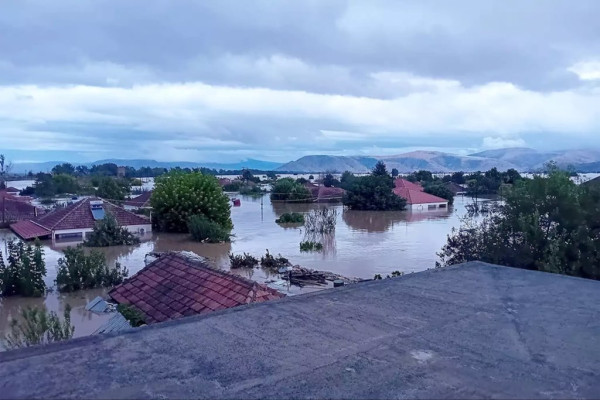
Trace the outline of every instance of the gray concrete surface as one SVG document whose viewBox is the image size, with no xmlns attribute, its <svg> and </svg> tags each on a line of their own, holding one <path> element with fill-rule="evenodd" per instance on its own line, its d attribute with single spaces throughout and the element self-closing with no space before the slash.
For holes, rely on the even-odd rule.
<svg viewBox="0 0 600 400">
<path fill-rule="evenodd" d="M 470 263 L 448 269 L 428 271 L 390 280 L 376 281 L 229 310 L 202 317 L 193 317 L 140 329 L 122 335 L 89 337 L 59 344 L 0 354 L 0 398 L 9 398 L 329 398 L 600 398 L 600 282 L 476 263 Z"/>
</svg>

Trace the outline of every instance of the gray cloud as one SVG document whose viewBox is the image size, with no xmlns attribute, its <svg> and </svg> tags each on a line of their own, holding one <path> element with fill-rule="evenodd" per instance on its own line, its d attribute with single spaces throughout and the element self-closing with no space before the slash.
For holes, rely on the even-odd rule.
<svg viewBox="0 0 600 400">
<path fill-rule="evenodd" d="M 600 2 L 595 0 L 532 2 L 512 0 L 447 2 L 423 0 L 353 2 L 340 0 L 185 1 L 106 0 L 87 2 L 76 0 L 10 0 L 0 3 L 0 133 L 14 135 L 4 143 L 24 152 L 25 137 L 46 138 L 57 152 L 66 138 L 82 138 L 76 148 L 95 155 L 115 149 L 132 157 L 137 149 L 118 143 L 137 143 L 151 157 L 153 147 L 164 145 L 162 155 L 175 158 L 214 156 L 216 151 L 227 156 L 266 156 L 258 149 L 267 149 L 273 158 L 289 158 L 310 150 L 340 153 L 407 146 L 480 146 L 545 143 L 538 135 L 554 135 L 556 144 L 573 132 L 591 141 L 600 124 L 593 110 L 599 104 L 598 79 L 585 79 L 576 72 L 584 69 L 593 78 L 600 67 L 600 36 L 596 19 L 600 12 Z M 217 96 L 215 101 L 202 101 L 201 95 Z"/>
</svg>

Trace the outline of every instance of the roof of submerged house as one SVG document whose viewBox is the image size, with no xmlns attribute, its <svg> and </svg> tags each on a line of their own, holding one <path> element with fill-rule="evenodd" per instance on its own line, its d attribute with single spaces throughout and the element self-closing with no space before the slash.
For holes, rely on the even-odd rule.
<svg viewBox="0 0 600 400">
<path fill-rule="evenodd" d="M 152 191 L 147 191 L 140 194 L 140 195 L 128 200 L 127 200 L 122 203 L 126 206 L 137 207 L 146 207 L 150 206 L 150 199 L 152 195 Z"/>
<path fill-rule="evenodd" d="M 109 202 L 96 198 L 86 198 L 62 208 L 60 208 L 29 221 L 48 231 L 54 231 L 74 229 L 92 229 L 97 221 L 91 210 L 91 201 L 102 201 L 102 207 L 104 211 L 112 214 L 121 226 L 140 225 L 146 225 L 151 223 L 149 219 L 126 210 Z M 24 238 L 30 233 L 33 228 L 33 224 L 21 224 L 17 223 L 11 225 L 11 229 L 18 235 Z M 28 238 L 39 237 L 37 236 L 30 236 Z"/>
<path fill-rule="evenodd" d="M 600 301 L 600 282 L 578 278 L 472 262 L 467 264 L 410 274 L 397 278 L 366 282 L 177 320 L 134 329 L 119 334 L 95 335 L 65 342 L 0 353 L 0 397 L 5 398 L 325 398 L 367 399 L 408 398 L 597 398 L 600 391 L 600 353 L 597 312 Z"/>
<path fill-rule="evenodd" d="M 442 203 L 446 202 L 447 204 L 448 200 L 426 193 L 421 185 L 411 182 L 402 178 L 395 179 L 395 187 L 393 191 L 395 194 L 407 200 L 407 204 L 419 204 Z"/>
<path fill-rule="evenodd" d="M 10 227 L 17 235 L 23 239 L 27 240 L 37 238 L 48 236 L 52 233 L 50 230 L 44 227 L 37 224 L 31 220 L 22 220 L 24 221 L 19 221 L 10 225 Z"/>
<path fill-rule="evenodd" d="M 191 258 L 180 253 L 173 252 L 162 256 L 157 259 L 120 285 L 110 291 L 109 296 L 119 303 L 130 304 L 143 311 L 147 315 L 146 323 L 160 322 L 196 314 L 202 314 L 246 304 L 265 301 L 285 297 L 280 292 L 259 283 L 211 267 L 202 260 Z"/>
</svg>

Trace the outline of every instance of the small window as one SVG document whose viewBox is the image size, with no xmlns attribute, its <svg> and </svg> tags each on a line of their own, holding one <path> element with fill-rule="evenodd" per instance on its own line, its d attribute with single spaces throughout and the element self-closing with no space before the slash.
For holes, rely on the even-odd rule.
<svg viewBox="0 0 600 400">
<path fill-rule="evenodd" d="M 435 209 L 437 208 L 435 204 L 431 205 L 428 205 L 428 209 L 431 210 L 431 209 Z"/>
<path fill-rule="evenodd" d="M 440 203 L 439 208 L 446 208 L 446 204 L 444 203 L 442 204 L 441 205 Z"/>
</svg>

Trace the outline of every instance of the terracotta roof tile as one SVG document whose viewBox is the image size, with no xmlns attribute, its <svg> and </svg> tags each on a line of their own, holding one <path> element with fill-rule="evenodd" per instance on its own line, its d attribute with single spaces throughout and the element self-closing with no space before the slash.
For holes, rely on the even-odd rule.
<svg viewBox="0 0 600 400">
<path fill-rule="evenodd" d="M 152 193 L 152 191 L 148 191 L 143 193 L 138 196 L 131 199 L 123 202 L 124 205 L 134 207 L 149 207 L 150 205 L 150 200 Z"/>
<path fill-rule="evenodd" d="M 40 237 L 48 236 L 52 233 L 47 229 L 40 226 L 32 221 L 28 220 L 23 220 L 10 225 L 10 227 L 17 235 L 26 240 L 35 238 Z"/>
<path fill-rule="evenodd" d="M 253 302 L 259 302 L 284 297 L 284 295 L 268 287 L 236 275 L 212 268 L 200 261 L 192 259 L 178 253 L 170 253 L 159 258 L 120 285 L 114 288 L 109 292 L 109 296 L 119 303 L 127 303 L 136 306 L 146 314 L 148 323 L 159 322 L 184 316 L 209 312 L 237 306 Z M 267 293 L 263 296 L 256 296 L 255 293 Z"/>
<path fill-rule="evenodd" d="M 423 186 L 411 182 L 401 178 L 395 179 L 395 187 L 393 191 L 395 194 L 407 200 L 407 204 L 419 204 L 436 203 L 447 202 L 447 200 L 424 192 Z"/>
</svg>

